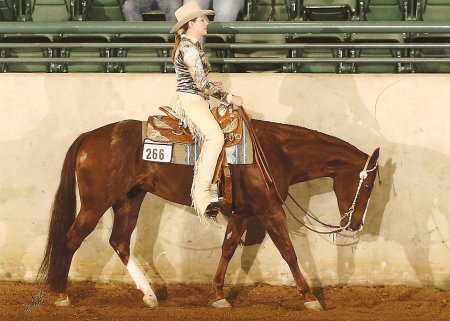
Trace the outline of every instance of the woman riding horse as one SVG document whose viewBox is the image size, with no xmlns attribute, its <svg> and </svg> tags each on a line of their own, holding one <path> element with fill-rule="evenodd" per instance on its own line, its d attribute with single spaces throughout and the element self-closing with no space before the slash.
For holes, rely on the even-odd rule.
<svg viewBox="0 0 450 321">
<path fill-rule="evenodd" d="M 208 101 L 210 96 L 216 98 L 226 105 L 232 104 L 240 106 L 244 103 L 242 98 L 223 91 L 222 83 L 208 81 L 207 77 L 210 67 L 207 57 L 199 44 L 201 40 L 207 33 L 208 20 L 205 15 L 215 13 L 211 10 L 202 10 L 196 2 L 190 2 L 179 8 L 175 13 L 178 21 L 171 31 L 177 33 L 172 56 L 177 76 L 177 84 L 178 100 L 174 109 L 177 114 L 183 122 L 190 130 L 197 142 L 201 147 L 201 151 L 195 166 L 193 182 L 191 191 L 192 203 L 202 223 L 207 226 L 206 215 L 214 215 L 220 210 L 220 204 L 211 192 L 211 185 L 217 161 L 224 145 L 224 135 L 219 125 L 210 111 Z"/>
<path fill-rule="evenodd" d="M 81 134 L 68 149 L 62 166 L 60 183 L 54 199 L 46 248 L 39 274 L 58 296 L 57 306 L 71 305 L 68 293 L 68 276 L 74 255 L 88 235 L 93 231 L 101 218 L 108 209 L 113 208 L 114 221 L 109 242 L 123 263 L 137 287 L 143 294 L 143 302 L 152 308 L 158 306 L 158 300 L 144 272 L 138 265 L 130 247 L 132 233 L 136 226 L 141 205 L 147 192 L 183 205 L 190 205 L 192 197 L 198 214 L 203 217 L 209 204 L 211 178 L 220 149 L 223 143 L 223 135 L 208 108 L 207 97 L 212 96 L 222 101 L 236 105 L 242 105 L 242 98 L 225 93 L 219 85 L 206 81 L 209 65 L 205 56 L 199 45 L 200 37 L 206 34 L 208 24 L 203 14 L 212 12 L 200 10 L 196 4 L 188 4 L 177 11 L 178 22 L 172 30 L 178 32 L 178 40 L 175 44 L 174 62 L 177 69 L 179 100 L 176 110 L 203 145 L 193 178 L 192 166 L 173 164 L 147 162 L 142 159 L 142 121 L 126 120 L 104 126 Z M 222 252 L 214 278 L 215 308 L 231 308 L 224 292 L 224 281 L 229 263 L 251 219 L 255 216 L 261 222 L 289 267 L 299 292 L 305 300 L 304 304 L 307 309 L 319 310 L 323 308 L 302 274 L 298 264 L 295 250 L 289 235 L 286 216 L 282 205 L 288 194 L 289 186 L 321 177 L 332 177 L 340 215 L 339 230 L 357 231 L 362 228 L 378 166 L 379 148 L 369 156 L 352 145 L 337 138 L 309 129 L 253 119 L 251 123 L 261 148 L 265 153 L 267 166 L 272 171 L 274 188 L 268 188 L 257 163 L 233 166 L 233 202 L 234 214 L 229 217 L 223 241 Z M 77 186 L 79 191 L 80 207 L 77 215 Z"/>
</svg>

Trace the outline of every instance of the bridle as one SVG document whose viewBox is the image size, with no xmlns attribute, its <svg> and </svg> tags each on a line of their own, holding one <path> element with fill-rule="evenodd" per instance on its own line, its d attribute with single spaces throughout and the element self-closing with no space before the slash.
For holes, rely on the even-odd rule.
<svg viewBox="0 0 450 321">
<path fill-rule="evenodd" d="M 368 177 L 368 173 L 375 171 L 378 167 L 377 163 L 372 169 L 367 169 L 370 159 L 370 155 L 365 164 L 364 168 L 359 174 L 359 181 L 352 204 L 347 212 L 341 214 L 341 220 L 348 218 L 347 224 L 344 226 L 331 225 L 323 222 L 318 219 L 313 215 L 307 211 L 303 209 L 301 205 L 295 200 L 288 191 L 288 195 L 294 202 L 307 216 L 323 226 L 327 228 L 332 229 L 331 231 L 319 231 L 314 228 L 307 225 L 298 219 L 284 202 L 283 203 L 293 217 L 302 225 L 309 230 L 319 234 L 337 234 L 344 231 L 349 229 L 354 211 L 356 203 L 360 194 L 360 191 L 365 179 Z M 367 207 L 364 215 L 365 216 L 367 209 Z M 363 219 L 364 222 L 364 216 Z"/>
<path fill-rule="evenodd" d="M 368 164 L 370 159 L 370 155 L 366 162 L 364 169 L 360 172 L 359 176 L 360 178 L 358 186 L 356 190 L 355 196 L 351 206 L 348 211 L 342 215 L 341 216 L 341 220 L 346 219 L 344 218 L 350 217 L 350 221 L 353 214 L 358 197 L 359 196 L 361 187 L 364 181 L 367 177 L 368 173 L 372 172 L 376 170 L 378 166 L 378 164 L 374 164 L 376 165 L 371 169 L 367 169 Z"/>
</svg>

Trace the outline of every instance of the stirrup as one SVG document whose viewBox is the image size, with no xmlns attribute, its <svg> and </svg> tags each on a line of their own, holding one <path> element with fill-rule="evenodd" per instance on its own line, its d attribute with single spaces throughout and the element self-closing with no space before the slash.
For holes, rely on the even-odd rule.
<svg viewBox="0 0 450 321">
<path fill-rule="evenodd" d="M 221 210 L 221 208 L 225 203 L 225 198 L 221 197 L 219 197 L 217 202 L 212 202 L 208 205 L 206 209 L 205 214 L 210 218 L 216 219 L 216 218 L 218 214 Z"/>
</svg>

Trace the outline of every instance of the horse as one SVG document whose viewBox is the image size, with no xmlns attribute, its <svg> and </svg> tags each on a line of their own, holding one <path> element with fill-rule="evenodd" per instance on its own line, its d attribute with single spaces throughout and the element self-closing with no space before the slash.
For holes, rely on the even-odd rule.
<svg viewBox="0 0 450 321">
<path fill-rule="evenodd" d="M 66 154 L 61 171 L 60 183 L 53 202 L 45 254 L 38 274 L 44 284 L 57 294 L 56 306 L 71 305 L 67 292 L 68 275 L 73 256 L 84 240 L 94 229 L 104 213 L 112 207 L 114 215 L 114 222 L 109 242 L 130 274 L 138 289 L 142 291 L 144 304 L 155 308 L 159 302 L 147 279 L 130 252 L 130 239 L 137 222 L 141 204 L 147 192 L 152 193 L 166 200 L 189 206 L 191 202 L 190 192 L 193 176 L 193 166 L 143 161 L 142 122 L 137 120 L 123 120 L 81 134 L 71 145 Z M 221 255 L 213 283 L 215 299 L 212 307 L 223 308 L 231 307 L 224 294 L 224 280 L 228 265 L 253 215 L 259 219 L 290 269 L 305 307 L 309 309 L 319 310 L 323 308 L 300 271 L 295 250 L 289 236 L 286 217 L 282 206 L 287 197 L 290 185 L 322 177 L 332 177 L 340 215 L 340 230 L 357 231 L 362 228 L 369 200 L 375 180 L 379 147 L 370 156 L 341 139 L 313 130 L 297 126 L 252 119 L 251 125 L 264 153 L 276 187 L 268 186 L 257 164 L 232 165 L 233 201 L 234 212 L 228 217 Z M 78 184 L 80 210 L 76 216 L 76 188 Z"/>
</svg>

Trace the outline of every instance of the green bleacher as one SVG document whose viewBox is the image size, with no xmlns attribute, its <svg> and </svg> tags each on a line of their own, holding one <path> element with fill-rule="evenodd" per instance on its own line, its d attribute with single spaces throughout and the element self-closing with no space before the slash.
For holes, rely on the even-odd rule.
<svg viewBox="0 0 450 321">
<path fill-rule="evenodd" d="M 408 7 L 408 3 L 403 0 L 366 0 L 360 9 L 361 13 L 361 20 L 378 22 L 389 21 L 406 21 L 408 18 L 408 13 L 412 10 Z M 381 43 L 404 44 L 405 40 L 405 33 L 391 33 L 361 34 L 352 35 L 351 40 L 352 43 L 374 43 L 372 44 Z M 374 63 L 370 64 L 352 64 L 352 72 L 367 73 L 391 73 L 407 71 L 411 71 L 411 68 L 402 65 L 398 63 Z M 398 50 L 387 48 L 372 48 L 370 49 L 355 49 L 350 51 L 351 57 L 368 57 L 391 58 L 397 57 L 400 58 L 408 56 L 408 52 L 404 50 Z"/>
<path fill-rule="evenodd" d="M 450 22 L 450 0 L 417 0 L 417 4 L 415 14 L 415 19 L 428 22 L 439 22 L 449 24 Z M 431 44 L 450 44 L 450 34 L 447 33 L 419 34 L 412 33 L 409 38 L 408 41 L 412 43 Z M 446 48 L 433 48 L 429 49 L 425 48 L 411 51 L 411 55 L 420 58 L 443 58 L 450 57 L 450 47 Z M 423 63 L 414 65 L 414 70 L 417 72 L 430 73 L 450 73 L 450 63 L 443 63 L 439 64 L 435 63 Z"/>
<path fill-rule="evenodd" d="M 204 47 L 211 60 L 214 72 L 280 72 L 305 73 L 450 73 L 450 0 L 247 0 L 239 21 L 235 23 L 211 23 Z M 144 22 L 125 22 L 122 13 L 123 0 L 0 0 L 0 70 L 4 72 L 82 72 L 171 73 L 173 69 L 170 59 L 173 36 L 167 33 L 172 23 L 163 21 L 164 15 L 158 9 L 144 14 Z"/>
</svg>

